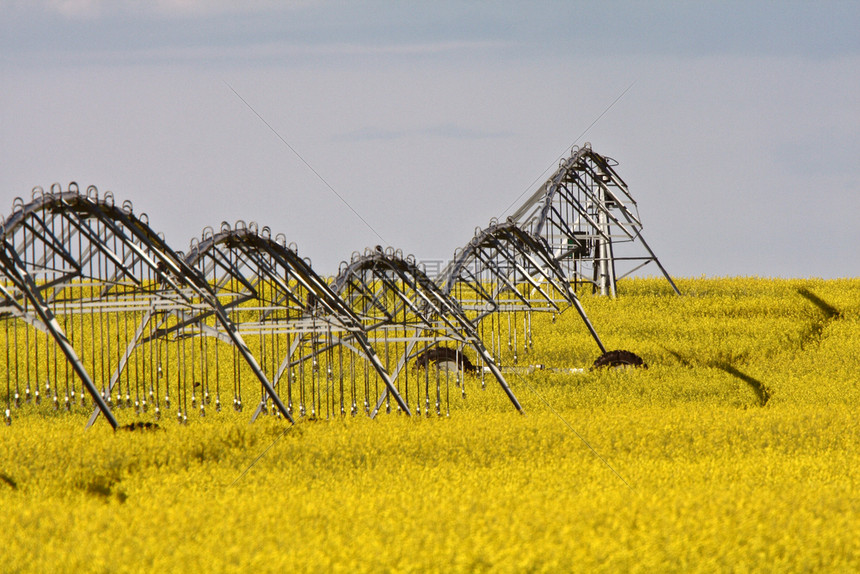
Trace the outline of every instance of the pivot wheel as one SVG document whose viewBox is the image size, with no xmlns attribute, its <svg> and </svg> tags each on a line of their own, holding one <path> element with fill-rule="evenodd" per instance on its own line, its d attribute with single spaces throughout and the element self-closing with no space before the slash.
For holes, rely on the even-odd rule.
<svg viewBox="0 0 860 574">
<path fill-rule="evenodd" d="M 596 359 L 591 369 L 605 368 L 638 367 L 647 368 L 647 365 L 641 357 L 629 351 L 623 350 L 608 351 Z"/>
<path fill-rule="evenodd" d="M 478 370 L 471 362 L 467 356 L 458 350 L 446 347 L 436 347 L 426 350 L 417 356 L 415 363 L 417 368 L 425 368 L 432 363 L 440 370 L 454 371 L 459 370 L 473 373 Z"/>
</svg>

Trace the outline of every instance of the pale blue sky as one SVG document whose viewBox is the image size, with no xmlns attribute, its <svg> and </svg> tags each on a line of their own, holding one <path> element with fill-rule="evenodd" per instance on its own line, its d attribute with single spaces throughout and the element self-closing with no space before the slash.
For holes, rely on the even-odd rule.
<svg viewBox="0 0 860 574">
<path fill-rule="evenodd" d="M 15 195 L 28 196 L 32 186 L 75 180 L 132 200 L 177 249 L 185 249 L 191 237 L 224 220 L 255 220 L 287 235 L 321 272 L 330 272 L 352 252 L 383 241 L 423 259 L 446 259 L 521 194 L 533 190 L 573 143 L 591 142 L 595 150 L 619 160 L 619 172 L 639 202 L 646 237 L 672 275 L 860 276 L 860 2 L 739 2 L 735 3 L 641 2 L 290 2 L 151 2 L 80 0 L 36 2 L 0 1 L 0 210 L 8 213 Z M 233 89 L 371 225 L 371 232 L 234 93 Z"/>
</svg>

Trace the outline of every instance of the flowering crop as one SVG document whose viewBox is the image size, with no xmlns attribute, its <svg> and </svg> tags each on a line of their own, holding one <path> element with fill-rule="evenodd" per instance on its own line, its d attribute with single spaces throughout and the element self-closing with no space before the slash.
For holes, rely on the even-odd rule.
<svg viewBox="0 0 860 574">
<path fill-rule="evenodd" d="M 532 316 L 533 348 L 519 350 L 518 366 L 541 365 L 557 369 L 511 370 L 505 376 L 525 408 L 525 417 L 514 412 L 503 393 L 466 376 L 467 400 L 452 400 L 450 416 L 340 416 L 290 425 L 270 415 L 248 425 L 249 414 L 226 409 L 217 416 L 191 417 L 185 426 L 168 417 L 157 428 L 113 431 L 104 423 L 85 430 L 87 412 L 24 404 L 10 427 L 0 427 L 0 504 L 5 520 L 0 562 L 2 571 L 417 571 L 712 571 L 717 570 L 858 571 L 860 563 L 860 466 L 860 280 L 789 280 L 736 278 L 680 280 L 681 297 L 672 295 L 662 279 L 623 280 L 617 300 L 583 295 L 583 305 L 608 349 L 629 349 L 646 359 L 648 369 L 587 370 L 599 353 L 575 312 Z M 513 350 L 502 346 L 502 365 L 511 365 Z"/>
</svg>

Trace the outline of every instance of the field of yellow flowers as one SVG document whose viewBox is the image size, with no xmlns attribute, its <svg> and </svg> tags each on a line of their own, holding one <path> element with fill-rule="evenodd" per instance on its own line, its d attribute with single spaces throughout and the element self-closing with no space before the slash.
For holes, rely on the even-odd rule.
<svg viewBox="0 0 860 574">
<path fill-rule="evenodd" d="M 0 569 L 4 572 L 247 571 L 377 572 L 750 571 L 860 571 L 860 280 L 711 279 L 678 280 L 683 296 L 674 296 L 663 279 L 635 279 L 620 283 L 618 300 L 583 295 L 583 305 L 608 348 L 632 350 L 647 361 L 648 369 L 563 372 L 547 369 L 506 375 L 527 414 L 518 414 L 498 387 L 467 377 L 467 399 L 453 402 L 450 417 L 360 416 L 289 424 L 270 415 L 248 425 L 249 413 L 224 412 L 181 425 L 169 417 L 155 430 L 113 431 L 104 423 L 85 430 L 86 415 L 24 405 L 11 426 L 0 426 L 0 507 L 3 517 Z M 519 363 L 562 368 L 589 367 L 599 352 L 572 309 L 553 320 L 549 315 L 532 318 L 534 347 Z"/>
</svg>

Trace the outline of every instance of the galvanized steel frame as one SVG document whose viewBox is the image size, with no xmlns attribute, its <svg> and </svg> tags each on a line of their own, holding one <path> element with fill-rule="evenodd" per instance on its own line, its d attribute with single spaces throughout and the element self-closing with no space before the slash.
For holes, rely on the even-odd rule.
<svg viewBox="0 0 860 574">
<path fill-rule="evenodd" d="M 412 256 L 403 257 L 402 252 L 378 247 L 361 255 L 356 253 L 349 264 L 343 265 L 332 286 L 333 290 L 348 304 L 360 319 L 367 332 L 372 333 L 388 331 L 407 344 L 407 352 L 401 358 L 392 376 L 395 380 L 410 358 L 442 342 L 453 342 L 461 347 L 470 346 L 492 374 L 517 410 L 522 412 L 522 407 L 486 348 L 460 304 L 429 278 Z M 374 415 L 382 405 L 382 398 L 374 411 Z"/>
<path fill-rule="evenodd" d="M 360 320 L 349 307 L 312 268 L 309 262 L 299 256 L 296 247 L 287 245 L 285 236 L 280 234 L 273 239 L 269 228 L 238 222 L 234 229 L 224 222 L 218 234 L 205 230 L 202 241 L 194 242 L 186 258 L 187 264 L 197 270 L 213 288 L 217 297 L 228 300 L 223 306 L 227 312 L 240 311 L 255 318 L 234 319 L 234 323 L 240 331 L 290 334 L 295 336 L 272 382 L 276 386 L 284 372 L 300 362 L 312 359 L 312 355 L 296 358 L 294 354 L 302 337 L 336 336 L 339 344 L 348 344 L 351 350 L 357 350 L 371 365 L 403 411 L 409 415 L 409 409 L 393 385 L 391 379 L 368 341 Z M 200 330 L 204 334 L 219 336 L 212 329 Z M 263 403 L 254 412 L 254 419 L 260 415 Z"/>
<path fill-rule="evenodd" d="M 117 206 L 109 192 L 100 198 L 96 187 L 90 186 L 83 194 L 73 182 L 66 191 L 55 185 L 46 193 L 40 188 L 35 189 L 30 204 L 16 198 L 12 214 L 0 226 L 3 248 L 0 254 L 0 272 L 11 281 L 13 289 L 4 286 L 0 317 L 10 320 L 20 318 L 51 335 L 66 357 L 97 407 L 90 424 L 101 412 L 115 429 L 118 425 L 116 419 L 56 318 L 58 311 L 65 315 L 98 311 L 109 313 L 146 310 L 210 312 L 222 324 L 227 335 L 285 416 L 289 415 L 205 280 L 199 275 L 150 228 L 146 214 L 136 215 L 130 201 Z M 32 305 L 36 315 L 26 309 L 25 300 Z M 90 297 L 83 297 L 83 287 L 89 287 Z M 78 298 L 72 291 L 78 287 Z"/>
<path fill-rule="evenodd" d="M 476 326 L 488 315 L 499 312 L 561 312 L 569 306 L 574 307 L 601 351 L 605 353 L 605 348 L 575 293 L 544 238 L 527 232 L 510 220 L 504 223 L 491 222 L 490 226 L 477 232 L 469 244 L 457 252 L 442 277 L 442 290 L 465 309 L 472 325 Z"/>
<path fill-rule="evenodd" d="M 618 163 L 593 151 L 587 142 L 582 148 L 574 148 L 569 158 L 562 161 L 556 171 L 510 218 L 530 234 L 544 238 L 553 254 L 571 281 L 580 284 L 591 284 L 596 291 L 603 295 L 615 296 L 617 281 L 633 273 L 651 262 L 655 264 L 677 294 L 679 290 L 642 235 L 642 224 L 638 212 L 638 205 L 630 193 L 627 185 L 614 168 Z M 628 248 L 632 255 L 616 255 L 618 247 Z M 636 253 L 636 244 L 645 252 Z M 590 266 L 592 273 L 585 272 Z"/>
</svg>

